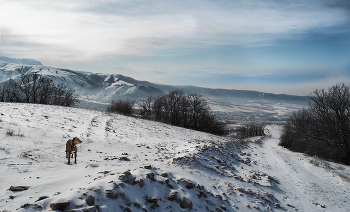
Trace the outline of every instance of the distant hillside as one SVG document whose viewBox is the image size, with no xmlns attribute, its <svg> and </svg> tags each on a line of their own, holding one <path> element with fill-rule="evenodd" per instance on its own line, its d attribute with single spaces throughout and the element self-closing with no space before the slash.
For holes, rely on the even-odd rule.
<svg viewBox="0 0 350 212">
<path fill-rule="evenodd" d="M 217 89 L 200 87 L 192 86 L 170 86 L 158 85 L 154 85 L 154 87 L 156 87 L 162 90 L 167 90 L 178 89 L 182 90 L 186 93 L 199 93 L 203 95 L 203 96 L 220 97 L 225 97 L 248 98 L 259 99 L 272 100 L 295 101 L 304 101 L 308 100 L 308 96 L 301 96 L 282 94 L 277 94 L 269 93 L 254 91 L 246 90 L 224 89 Z"/>
<path fill-rule="evenodd" d="M 80 103 L 78 107 L 97 110 L 104 110 L 107 103 L 117 99 L 136 99 L 138 101 L 149 96 L 157 96 L 172 90 L 181 89 L 185 94 L 198 93 L 208 99 L 209 103 L 222 119 L 234 121 L 238 119 L 247 121 L 252 120 L 283 120 L 292 112 L 308 103 L 308 97 L 304 96 L 297 96 L 281 94 L 276 94 L 245 90 L 223 89 L 216 89 L 191 86 L 183 86 L 165 85 L 142 81 L 118 74 L 107 74 L 77 71 L 52 67 L 43 65 L 39 62 L 32 59 L 15 59 L 4 57 L 0 57 L 0 83 L 12 79 L 18 80 L 22 74 L 27 74 L 36 73 L 51 79 L 57 84 L 62 84 L 73 87 L 80 96 Z"/>
<path fill-rule="evenodd" d="M 37 73 L 51 79 L 57 84 L 63 84 L 75 88 L 78 94 L 86 101 L 93 101 L 103 103 L 107 103 L 114 99 L 125 98 L 141 98 L 153 95 L 158 95 L 163 93 L 162 91 L 154 87 L 148 86 L 141 84 L 135 84 L 122 80 L 127 78 L 121 75 L 115 74 L 104 74 L 85 72 L 81 72 L 41 65 L 28 65 L 9 63 L 3 63 L 0 66 L 0 81 L 3 82 L 12 79 L 18 80 L 22 74 L 26 74 Z"/>
</svg>

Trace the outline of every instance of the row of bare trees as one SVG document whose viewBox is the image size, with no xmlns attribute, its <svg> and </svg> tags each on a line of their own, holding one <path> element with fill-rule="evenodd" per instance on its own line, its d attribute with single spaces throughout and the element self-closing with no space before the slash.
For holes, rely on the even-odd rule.
<svg viewBox="0 0 350 212">
<path fill-rule="evenodd" d="M 321 158 L 330 159 L 337 162 L 341 162 L 346 164 L 350 164 L 350 89 L 348 84 L 341 83 L 331 87 L 326 92 L 324 89 L 314 91 L 310 96 L 310 102 L 309 107 L 294 113 L 289 118 L 283 129 L 280 145 L 295 151 L 302 152 L 312 155 L 316 155 Z"/>
<path fill-rule="evenodd" d="M 122 100 L 112 101 L 110 105 L 108 105 L 106 111 L 132 116 L 138 116 L 144 119 L 152 120 L 186 128 L 220 135 L 224 133 L 224 124 L 216 119 L 207 102 L 200 94 L 195 93 L 186 95 L 180 90 L 175 90 L 165 94 L 154 97 L 149 97 L 141 101 L 138 115 L 135 114 L 134 103 L 135 105 L 135 100 Z"/>
<path fill-rule="evenodd" d="M 48 79 L 41 75 L 34 73 L 29 74 L 22 74 L 20 78 L 16 80 L 11 79 L 0 84 L 0 102 L 21 102 L 28 103 L 47 104 L 65 106 L 75 106 L 78 102 L 78 96 L 73 88 L 66 86 L 62 84 L 57 85 L 53 83 L 52 79 Z"/>
<path fill-rule="evenodd" d="M 153 120 L 173 125 L 214 134 L 224 134 L 224 124 L 216 119 L 214 114 L 211 110 L 207 102 L 200 94 L 194 93 L 186 95 L 180 90 L 174 90 L 166 94 L 160 95 L 156 97 L 149 97 L 143 100 L 140 104 L 140 116 L 145 119 Z"/>
</svg>

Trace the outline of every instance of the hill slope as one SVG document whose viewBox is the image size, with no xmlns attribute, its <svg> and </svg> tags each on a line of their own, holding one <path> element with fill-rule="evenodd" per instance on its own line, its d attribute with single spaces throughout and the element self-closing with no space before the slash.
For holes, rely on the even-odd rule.
<svg viewBox="0 0 350 212">
<path fill-rule="evenodd" d="M 271 211 L 346 211 L 350 206 L 350 202 L 347 196 L 350 190 L 350 167 L 318 161 L 311 163 L 309 158 L 297 153 L 292 153 L 276 145 L 278 141 L 279 131 L 278 127 L 269 127 L 273 137 L 269 139 L 256 138 L 239 143 L 227 138 L 170 126 L 159 123 L 89 110 L 41 105 L 0 103 L 0 210 L 16 211 L 35 210 L 50 211 L 50 203 L 69 202 L 69 210 L 81 211 L 94 208 L 106 211 L 189 211 L 183 207 L 191 207 L 193 211 Z M 75 136 L 79 137 L 84 142 L 78 145 L 78 153 L 77 164 L 68 165 L 65 156 L 65 141 Z M 28 190 L 20 191 L 10 191 L 11 186 L 21 186 Z M 89 206 L 86 200 L 90 195 L 95 198 L 95 205 Z"/>
<path fill-rule="evenodd" d="M 154 94 L 160 94 L 163 92 L 155 88 L 146 86 L 139 84 L 134 84 L 121 80 L 119 75 L 109 74 L 98 74 L 86 72 L 77 72 L 66 69 L 62 69 L 41 65 L 28 65 L 8 63 L 2 63 L 0 67 L 0 81 L 5 81 L 10 79 L 10 78 L 19 80 L 22 74 L 36 73 L 54 81 L 55 84 L 63 84 L 74 88 L 84 101 L 96 101 L 102 103 L 109 102 L 114 99 L 121 98 L 137 98 Z"/>
</svg>

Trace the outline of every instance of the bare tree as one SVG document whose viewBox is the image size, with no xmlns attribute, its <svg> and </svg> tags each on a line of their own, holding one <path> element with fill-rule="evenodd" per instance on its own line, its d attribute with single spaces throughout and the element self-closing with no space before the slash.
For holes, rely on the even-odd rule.
<svg viewBox="0 0 350 212">
<path fill-rule="evenodd" d="M 178 126 L 184 127 L 186 128 L 190 128 L 191 124 L 190 123 L 190 103 L 188 97 L 189 96 L 182 96 L 181 100 L 180 101 L 180 112 L 179 119 L 180 121 Z"/>
<path fill-rule="evenodd" d="M 19 87 L 21 91 L 22 94 L 24 94 L 24 98 L 26 103 L 30 103 L 31 102 L 32 92 L 32 83 L 31 74 L 21 74 L 20 82 Z"/>
<path fill-rule="evenodd" d="M 43 77 L 37 74 L 38 73 L 34 73 L 31 75 L 32 87 L 31 92 L 32 102 L 34 103 L 38 103 L 37 99 L 38 97 L 38 93 L 41 88 L 40 82 L 40 78 L 41 78 Z"/>
<path fill-rule="evenodd" d="M 10 80 L 3 83 L 2 84 L 2 89 L 4 90 L 4 94 L 3 98 L 5 102 L 23 102 L 23 96 L 21 92 L 20 86 L 15 80 L 11 79 Z"/>
<path fill-rule="evenodd" d="M 193 94 L 189 94 L 187 98 L 188 99 L 189 107 L 189 114 L 191 121 L 191 125 L 194 130 L 197 130 L 198 128 L 200 115 L 204 113 L 205 111 L 209 110 L 209 108 L 206 101 L 204 100 L 200 94 L 194 93 Z"/>
<path fill-rule="evenodd" d="M 65 106 L 70 107 L 74 106 L 79 102 L 78 97 L 78 96 L 75 91 L 76 90 L 71 87 L 66 87 L 65 90 L 64 99 L 63 97 L 63 102 L 62 106 Z"/>
<path fill-rule="evenodd" d="M 0 101 L 9 102 L 21 102 L 30 103 L 49 104 L 65 106 L 75 106 L 79 100 L 78 101 L 78 96 L 73 88 L 66 86 L 62 84 L 56 86 L 51 79 L 47 79 L 43 76 L 36 73 L 31 73 L 29 74 L 22 74 L 18 81 L 11 79 L 7 81 L 0 84 Z"/>
<path fill-rule="evenodd" d="M 152 107 L 153 112 L 155 120 L 156 121 L 163 122 L 167 122 L 168 118 L 167 119 L 166 108 L 166 99 L 165 95 L 161 95 L 157 97 L 154 100 Z"/>
<path fill-rule="evenodd" d="M 151 97 L 146 98 L 148 99 L 143 99 L 140 104 L 140 112 L 141 118 L 147 119 L 151 119 L 152 115 L 152 105 L 153 97 L 149 96 Z"/>
<path fill-rule="evenodd" d="M 165 94 L 155 97 L 152 104 L 151 99 L 143 100 L 140 105 L 141 109 L 141 117 L 145 116 L 151 108 L 152 118 L 156 121 L 158 121 L 178 126 L 192 129 L 202 131 L 209 132 L 215 134 L 223 134 L 224 130 L 224 123 L 217 121 L 214 114 L 210 109 L 205 99 L 199 94 L 194 93 L 188 95 L 184 95 L 182 91 L 178 90 L 174 90 L 176 91 L 171 91 L 167 94 Z"/>
<path fill-rule="evenodd" d="M 174 125 L 178 125 L 179 121 L 178 117 L 179 117 L 181 107 L 180 104 L 181 103 L 180 101 L 183 95 L 183 92 L 179 90 L 173 90 L 175 91 L 170 91 L 166 96 L 166 103 L 168 107 L 169 119 L 169 123 Z"/>
<path fill-rule="evenodd" d="M 54 85 L 52 80 L 51 79 L 47 79 L 43 77 L 41 77 L 39 82 L 40 86 L 41 89 L 38 90 L 37 95 L 37 103 L 42 104 L 50 104 L 51 102 L 51 97 L 53 92 L 55 88 L 55 85 Z"/>
<path fill-rule="evenodd" d="M 280 145 L 298 152 L 303 152 L 309 148 L 311 140 L 316 141 L 314 138 L 314 125 L 316 121 L 313 115 L 311 110 L 307 109 L 303 109 L 293 113 L 288 119 L 283 128 L 283 129 L 280 141 Z"/>
<path fill-rule="evenodd" d="M 281 145 L 292 149 L 296 151 L 304 152 L 310 154 L 315 154 L 321 157 L 335 160 L 336 161 L 350 164 L 350 89 L 348 84 L 341 83 L 329 88 L 328 91 L 323 90 L 315 90 L 310 96 L 310 100 L 309 108 L 296 113 L 291 116 L 285 125 L 281 137 Z"/>
</svg>

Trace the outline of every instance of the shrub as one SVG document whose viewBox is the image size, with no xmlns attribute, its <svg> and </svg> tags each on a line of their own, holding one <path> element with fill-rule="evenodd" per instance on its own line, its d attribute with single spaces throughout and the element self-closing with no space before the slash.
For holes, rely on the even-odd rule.
<svg viewBox="0 0 350 212">
<path fill-rule="evenodd" d="M 28 157 L 33 155 L 31 155 L 31 151 L 29 150 L 27 151 L 22 151 L 18 156 L 18 157 L 23 158 L 28 158 Z"/>
<path fill-rule="evenodd" d="M 24 137 L 24 135 L 22 132 L 21 134 L 19 130 L 18 134 L 15 134 L 14 130 L 12 129 L 7 129 L 6 134 L 8 136 L 13 136 Z"/>
<path fill-rule="evenodd" d="M 110 103 L 111 104 L 107 106 L 106 111 L 108 112 L 121 114 L 129 116 L 132 116 L 134 113 L 134 108 L 135 100 L 120 100 L 114 101 L 114 100 Z"/>
<path fill-rule="evenodd" d="M 263 136 L 265 135 L 265 128 L 266 124 L 264 123 L 249 122 L 239 127 L 235 130 L 236 132 L 236 137 L 240 139 L 243 139 L 248 137 Z"/>
<path fill-rule="evenodd" d="M 9 136 L 14 136 L 14 131 L 12 129 L 8 129 L 6 132 L 6 135 Z"/>
</svg>

